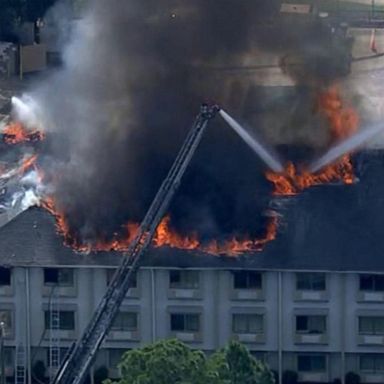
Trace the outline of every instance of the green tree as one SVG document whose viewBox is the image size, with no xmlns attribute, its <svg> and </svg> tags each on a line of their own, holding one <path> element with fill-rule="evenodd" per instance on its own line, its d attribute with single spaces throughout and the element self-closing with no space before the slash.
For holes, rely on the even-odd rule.
<svg viewBox="0 0 384 384">
<path fill-rule="evenodd" d="M 253 358 L 244 346 L 233 341 L 225 348 L 215 353 L 208 360 L 202 351 L 193 350 L 178 340 L 172 339 L 158 342 L 140 349 L 132 350 L 125 353 L 119 366 L 123 377 L 116 384 L 236 384 L 274 384 L 273 375 L 267 367 Z M 109 379 L 104 384 L 112 384 Z"/>
<path fill-rule="evenodd" d="M 245 346 L 235 341 L 231 341 L 226 348 L 212 355 L 208 362 L 208 369 L 210 377 L 217 377 L 218 379 L 217 383 L 228 384 L 274 384 L 274 379 L 273 374 L 267 366 L 254 358 Z"/>
<path fill-rule="evenodd" d="M 119 366 L 122 374 L 122 378 L 117 384 L 167 384 L 171 383 L 176 384 L 206 384 L 206 360 L 204 354 L 200 351 L 194 351 L 190 349 L 184 344 L 177 340 L 173 339 L 170 340 L 160 341 L 140 349 L 132 350 L 125 353 Z"/>
</svg>

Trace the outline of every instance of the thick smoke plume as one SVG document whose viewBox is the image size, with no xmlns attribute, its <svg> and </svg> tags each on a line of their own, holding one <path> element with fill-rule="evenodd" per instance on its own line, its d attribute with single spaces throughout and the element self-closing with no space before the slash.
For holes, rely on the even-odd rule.
<svg viewBox="0 0 384 384">
<path fill-rule="evenodd" d="M 95 238 L 107 239 L 122 230 L 122 225 L 128 221 L 140 221 L 174 158 L 202 100 L 213 99 L 230 111 L 235 110 L 247 117 L 247 107 L 238 110 L 238 93 L 245 91 L 234 87 L 229 74 L 213 72 L 211 68 L 242 63 L 254 51 L 255 63 L 264 52 L 275 55 L 282 70 L 300 86 L 310 79 L 309 84 L 326 84 L 345 73 L 336 65 L 341 58 L 335 54 L 336 46 L 328 47 L 329 31 L 323 39 L 318 39 L 323 27 L 312 24 L 274 24 L 281 2 L 269 0 L 183 0 L 93 0 L 74 32 L 71 42 L 65 51 L 63 67 L 36 89 L 33 95 L 43 108 L 46 128 L 54 132 L 56 138 L 52 144 L 53 157 L 46 158 L 45 163 L 59 209 L 65 212 L 72 232 L 84 242 L 92 242 Z M 172 224 L 181 232 L 197 231 L 202 237 L 219 238 L 236 234 L 258 235 L 264 226 L 261 213 L 269 186 L 265 183 L 260 164 L 253 154 L 223 122 L 217 121 L 211 124 L 171 207 Z M 294 111 L 287 96 L 279 111 L 298 123 L 297 130 L 301 122 L 314 117 L 312 106 Z M 257 87 L 253 87 L 247 101 L 256 109 L 266 103 L 258 97 Z M 275 122 L 266 128 L 272 132 L 284 122 Z M 320 71 L 318 65 L 318 57 L 322 58 Z M 344 55 L 347 48 L 338 46 Z M 272 121 L 255 118 L 256 122 Z M 310 131 L 305 137 L 314 137 Z"/>
</svg>

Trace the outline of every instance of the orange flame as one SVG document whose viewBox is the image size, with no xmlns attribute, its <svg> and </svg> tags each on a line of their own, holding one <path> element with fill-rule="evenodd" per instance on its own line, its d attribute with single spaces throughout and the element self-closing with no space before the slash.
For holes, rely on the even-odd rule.
<svg viewBox="0 0 384 384">
<path fill-rule="evenodd" d="M 35 166 L 37 159 L 38 156 L 37 155 L 33 155 L 23 160 L 23 161 L 18 171 L 20 174 L 24 174 L 26 170 L 28 170 L 30 167 Z"/>
<path fill-rule="evenodd" d="M 45 136 L 43 132 L 36 130 L 29 131 L 25 129 L 25 127 L 19 122 L 12 122 L 6 126 L 2 131 L 3 135 L 3 139 L 6 144 L 15 144 L 23 142 L 35 142 L 43 140 Z"/>
<path fill-rule="evenodd" d="M 216 255 L 223 254 L 235 256 L 248 251 L 260 251 L 266 243 L 275 239 L 278 223 L 277 216 L 272 216 L 267 225 L 266 232 L 262 238 L 254 240 L 246 239 L 240 240 L 235 238 L 221 242 L 213 240 L 207 244 L 202 244 L 195 233 L 189 236 L 182 236 L 172 229 L 171 229 L 169 216 L 165 216 L 160 223 L 153 239 L 153 245 L 156 247 L 168 246 L 174 248 L 189 250 L 200 250 L 204 252 Z M 134 238 L 139 228 L 139 224 L 130 222 L 125 225 L 126 232 L 125 236 L 106 241 L 99 240 L 90 244 L 81 244 L 72 234 L 64 213 L 58 210 L 53 197 L 47 197 L 42 203 L 42 207 L 48 210 L 56 219 L 56 229 L 64 238 L 64 244 L 73 248 L 80 252 L 101 251 L 126 251 Z"/>
<path fill-rule="evenodd" d="M 333 164 L 327 166 L 318 172 L 313 174 L 304 169 L 300 173 L 292 163 L 288 163 L 284 172 L 278 173 L 267 171 L 266 175 L 267 179 L 273 183 L 274 187 L 273 195 L 294 195 L 312 186 L 332 182 L 341 182 L 345 184 L 352 184 L 355 179 L 351 159 L 349 155 L 345 155 Z M 332 141 L 337 141 L 345 139 L 357 131 L 359 123 L 359 118 L 356 112 L 350 106 L 345 106 L 341 98 L 339 87 L 335 85 L 320 93 L 317 102 L 317 111 L 326 117 L 330 127 Z"/>
</svg>

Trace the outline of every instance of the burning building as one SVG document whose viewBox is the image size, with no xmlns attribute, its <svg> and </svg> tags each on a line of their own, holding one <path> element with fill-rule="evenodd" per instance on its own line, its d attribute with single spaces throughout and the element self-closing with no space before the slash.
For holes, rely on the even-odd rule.
<svg viewBox="0 0 384 384">
<path fill-rule="evenodd" d="M 8 369 L 9 375 L 34 371 L 25 362 L 43 360 L 53 375 L 69 345 L 81 335 L 121 260 L 185 135 L 184 127 L 201 97 L 217 100 L 230 113 L 257 129 L 252 132 L 275 148 L 278 166 L 269 171 L 221 119 L 209 127 L 168 213 L 157 228 L 152 245 L 97 358 L 95 366 L 108 365 L 112 376 L 116 374 L 116 362 L 122 351 L 159 338 L 175 336 L 203 350 L 212 351 L 234 336 L 281 374 L 285 370 L 297 370 L 301 381 L 328 382 L 356 370 L 366 381 L 383 382 L 382 351 L 384 285 L 381 262 L 382 150 L 344 153 L 318 167 L 323 154 L 355 137 L 374 120 L 369 114 L 361 98 L 368 89 L 359 90 L 365 61 L 355 57 L 353 39 L 344 25 L 312 14 L 279 18 L 280 3 L 264 1 L 262 13 L 247 1 L 233 8 L 233 2 L 225 0 L 219 10 L 215 1 L 196 1 L 194 6 L 178 0 L 131 7 L 116 3 L 116 8 L 97 0 L 79 28 L 77 38 L 66 50 L 64 68 L 31 91 L 41 127 L 31 123 L 36 116 L 13 116 L 29 126 L 11 123 L 2 130 L 6 147 L 31 146 L 30 155 L 14 168 L 11 185 L 21 185 L 21 192 L 32 191 L 38 201 L 23 205 L 12 188 L 7 189 L 19 215 L 0 228 L 2 299 L 0 314 L 5 320 L 7 353 L 21 370 Z M 20 172 L 25 176 L 35 173 L 34 180 L 19 184 Z M 95 52 L 92 56 L 78 54 L 84 47 Z"/>
</svg>

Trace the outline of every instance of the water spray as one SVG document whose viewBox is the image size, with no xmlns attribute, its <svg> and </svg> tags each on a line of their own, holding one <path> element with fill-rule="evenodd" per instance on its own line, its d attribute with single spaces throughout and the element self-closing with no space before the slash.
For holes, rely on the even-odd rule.
<svg viewBox="0 0 384 384">
<path fill-rule="evenodd" d="M 384 125 L 382 124 L 380 125 L 376 125 L 374 126 L 359 132 L 338 144 L 332 148 L 321 157 L 310 165 L 309 172 L 316 172 L 338 159 L 344 155 L 354 150 L 384 130 Z"/>
<path fill-rule="evenodd" d="M 236 121 L 228 114 L 225 111 L 221 110 L 219 112 L 222 117 L 229 125 L 257 155 L 258 155 L 271 170 L 275 172 L 283 172 L 284 168 L 282 164 L 254 138 Z"/>
</svg>

